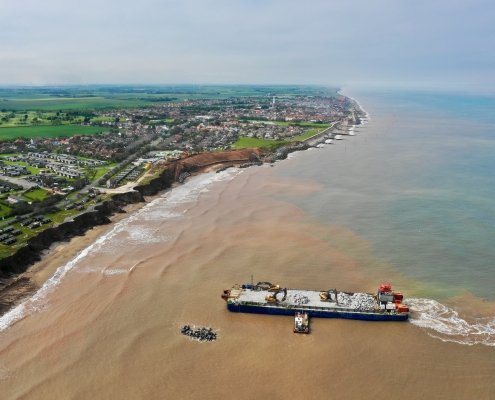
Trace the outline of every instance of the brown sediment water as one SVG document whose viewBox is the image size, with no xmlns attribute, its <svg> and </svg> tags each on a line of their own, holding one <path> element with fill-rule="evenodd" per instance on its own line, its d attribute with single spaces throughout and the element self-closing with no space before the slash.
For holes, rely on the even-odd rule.
<svg viewBox="0 0 495 400">
<path fill-rule="evenodd" d="M 8 399 L 215 399 L 226 396 L 242 399 L 269 397 L 273 399 L 331 398 L 358 399 L 398 395 L 404 399 L 490 399 L 495 398 L 495 346 L 467 346 L 435 339 L 423 329 L 410 323 L 378 323 L 325 319 L 313 319 L 311 335 L 292 334 L 292 318 L 288 317 L 229 313 L 220 297 L 222 290 L 251 279 L 271 281 L 289 287 L 323 288 L 334 287 L 344 290 L 373 291 L 383 278 L 389 277 L 402 291 L 417 284 L 375 257 L 368 243 L 349 228 L 319 223 L 295 205 L 283 200 L 284 195 L 308 196 L 321 189 L 316 182 L 280 178 L 267 166 L 242 171 L 228 170 L 218 174 L 206 174 L 194 178 L 157 199 L 112 227 L 73 262 L 23 308 L 10 316 L 9 327 L 0 332 L 0 397 Z M 218 340 L 210 343 L 195 343 L 179 333 L 183 324 L 213 327 L 218 333 Z M 379 267 L 369 269 L 369 262 Z"/>
<path fill-rule="evenodd" d="M 54 243 L 51 247 L 42 254 L 41 260 L 28 269 L 24 275 L 33 281 L 36 286 L 40 287 L 54 274 L 58 267 L 70 261 L 77 256 L 77 254 L 93 243 L 100 236 L 109 230 L 109 225 L 98 225 L 89 230 L 83 235 L 72 238 L 67 242 Z M 128 217 L 128 215 L 140 209 L 146 203 L 133 203 L 125 206 L 125 213 L 120 213 L 110 216 L 110 220 L 114 224 Z"/>
</svg>

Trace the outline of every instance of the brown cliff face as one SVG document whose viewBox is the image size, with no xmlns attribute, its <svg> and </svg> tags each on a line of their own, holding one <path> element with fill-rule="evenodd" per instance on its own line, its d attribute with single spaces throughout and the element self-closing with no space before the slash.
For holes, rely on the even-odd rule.
<svg viewBox="0 0 495 400">
<path fill-rule="evenodd" d="M 247 162 L 259 159 L 261 152 L 257 149 L 243 149 L 245 150 L 205 153 L 191 156 L 168 164 L 165 170 L 156 178 L 144 185 L 135 186 L 134 191 L 112 195 L 111 199 L 95 207 L 94 211 L 89 211 L 76 216 L 73 220 L 45 230 L 41 232 L 36 236 L 28 240 L 27 245 L 19 249 L 14 255 L 0 260 L 0 279 L 24 272 L 28 266 L 39 260 L 41 252 L 50 247 L 54 242 L 66 241 L 75 236 L 82 235 L 89 229 L 95 226 L 110 223 L 109 216 L 120 210 L 125 205 L 144 201 L 144 196 L 150 196 L 170 187 L 182 172 L 194 173 L 214 164 Z"/>
<path fill-rule="evenodd" d="M 24 272 L 32 264 L 40 260 L 42 251 L 48 248 L 55 242 L 66 241 L 78 235 L 82 235 L 88 230 L 95 226 L 106 224 L 110 222 L 109 216 L 118 211 L 125 205 L 144 201 L 142 194 L 136 191 L 113 195 L 111 200 L 106 201 L 95 207 L 93 211 L 88 211 L 73 218 L 74 219 L 43 231 L 28 240 L 26 245 L 22 247 L 13 255 L 0 260 L 0 279 Z"/>
<path fill-rule="evenodd" d="M 134 190 L 138 192 L 143 196 L 150 196 L 155 195 L 159 192 L 168 188 L 176 181 L 176 170 L 177 166 L 175 162 L 173 163 L 167 164 L 166 169 L 163 170 L 159 176 L 153 179 L 145 185 L 139 185 L 134 187 Z"/>
<path fill-rule="evenodd" d="M 231 151 L 204 153 L 191 156 L 178 161 L 178 163 L 185 171 L 196 170 L 216 164 L 232 162 L 241 162 L 256 161 L 260 159 L 261 151 L 255 147 L 251 149 L 246 149 Z"/>
<path fill-rule="evenodd" d="M 75 217 L 69 221 L 43 231 L 31 239 L 13 255 L 0 260 L 0 314 L 7 312 L 18 300 L 36 290 L 36 286 L 29 279 L 19 275 L 26 271 L 28 267 L 41 259 L 41 253 L 50 247 L 53 243 L 67 241 L 76 236 L 84 235 L 86 231 L 96 226 L 111 223 L 109 217 L 120 210 L 126 205 L 145 201 L 143 196 L 152 196 L 169 187 L 178 180 L 180 175 L 185 173 L 190 174 L 201 171 L 210 166 L 218 164 L 233 165 L 250 162 L 259 162 L 262 152 L 258 149 L 245 149 L 241 150 L 199 154 L 169 163 L 165 163 L 166 167 L 158 176 L 146 184 L 136 186 L 133 191 L 111 195 L 111 199 L 95 206 L 94 210 L 85 212 Z"/>
<path fill-rule="evenodd" d="M 180 175 L 184 173 L 193 173 L 198 172 L 208 167 L 219 164 L 229 164 L 233 165 L 242 163 L 259 161 L 262 155 L 261 149 L 252 148 L 250 149 L 246 149 L 230 151 L 214 152 L 198 154 L 180 160 L 176 162 L 175 180 L 178 180 Z"/>
</svg>

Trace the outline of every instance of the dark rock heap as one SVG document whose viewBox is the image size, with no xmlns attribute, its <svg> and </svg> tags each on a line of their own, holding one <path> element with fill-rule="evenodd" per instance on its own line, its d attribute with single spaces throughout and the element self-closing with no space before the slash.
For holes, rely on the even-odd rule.
<svg viewBox="0 0 495 400">
<path fill-rule="evenodd" d="M 217 340 L 217 333 L 212 330 L 214 329 L 207 327 L 192 327 L 189 325 L 184 325 L 181 329 L 182 334 L 189 337 L 194 340 L 201 342 L 211 342 Z"/>
</svg>

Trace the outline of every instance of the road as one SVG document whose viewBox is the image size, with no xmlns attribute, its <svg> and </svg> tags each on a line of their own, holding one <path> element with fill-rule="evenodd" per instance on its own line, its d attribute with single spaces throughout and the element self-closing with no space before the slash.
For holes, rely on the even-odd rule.
<svg viewBox="0 0 495 400">
<path fill-rule="evenodd" d="M 114 170 L 118 170 L 122 169 L 125 165 L 129 164 L 136 156 L 135 154 L 132 154 L 120 163 L 115 167 L 114 166 Z M 98 181 L 102 178 L 97 178 L 92 181 L 79 191 L 83 193 L 88 191 L 90 188 L 94 187 L 98 187 Z M 162 137 L 158 137 L 158 138 L 151 142 L 150 144 L 151 146 L 155 146 L 159 144 L 163 139 Z"/>
</svg>

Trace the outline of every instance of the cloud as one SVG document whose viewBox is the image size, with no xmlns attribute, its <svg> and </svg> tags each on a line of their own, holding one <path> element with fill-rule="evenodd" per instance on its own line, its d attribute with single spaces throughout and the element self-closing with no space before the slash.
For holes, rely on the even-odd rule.
<svg viewBox="0 0 495 400">
<path fill-rule="evenodd" d="M 175 83 L 179 82 L 274 83 L 409 82 L 427 82 L 449 76 L 445 83 L 476 80 L 475 74 L 484 71 L 481 79 L 495 81 L 492 70 L 495 58 L 491 51 L 495 44 L 494 6 L 483 0 L 466 1 L 446 0 L 409 2 L 398 0 L 299 1 L 287 0 L 190 0 L 178 1 L 172 0 L 110 1 L 4 0 L 0 13 L 3 22 L 0 28 L 0 83 L 134 83 L 138 82 Z"/>
</svg>

